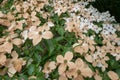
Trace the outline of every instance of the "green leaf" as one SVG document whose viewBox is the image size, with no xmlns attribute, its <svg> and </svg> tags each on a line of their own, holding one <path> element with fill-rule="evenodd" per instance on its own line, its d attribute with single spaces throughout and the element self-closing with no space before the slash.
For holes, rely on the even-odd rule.
<svg viewBox="0 0 120 80">
<path fill-rule="evenodd" d="M 23 74 L 23 73 L 18 75 L 21 76 L 17 79 L 20 80 L 27 80 L 28 78 L 28 76 Z"/>
<path fill-rule="evenodd" d="M 120 37 L 120 31 L 116 31 L 117 37 Z"/>
<path fill-rule="evenodd" d="M 102 29 L 103 25 L 103 21 L 98 22 L 94 21 L 93 20 L 93 24 L 99 26 L 97 27 L 101 27 Z"/>
<path fill-rule="evenodd" d="M 49 39 L 50 40 L 46 40 L 46 44 L 48 49 L 49 55 L 50 57 L 53 52 L 55 48 L 55 44 L 54 44 L 53 40 Z"/>
<path fill-rule="evenodd" d="M 110 80 L 107 74 L 107 72 L 104 72 L 103 75 L 103 80 Z"/>
<path fill-rule="evenodd" d="M 0 0 L 0 5 L 3 1 L 4 0 Z"/>
<path fill-rule="evenodd" d="M 0 39 L 3 35 L 4 37 L 4 33 L 3 33 L 5 29 L 6 31 L 7 27 L 2 25 L 0 25 Z"/>
<path fill-rule="evenodd" d="M 109 70 L 113 70 L 120 69 L 120 61 L 116 61 L 115 57 L 114 57 L 108 53 L 107 56 L 109 56 L 110 60 L 108 61 L 107 62 L 109 66 L 108 67 Z"/>
<path fill-rule="evenodd" d="M 95 34 L 95 32 L 91 29 L 89 29 L 86 34 L 86 36 L 91 36 Z"/>
<path fill-rule="evenodd" d="M 64 38 L 65 37 L 62 36 L 54 38 L 56 42 L 58 42 L 64 39 Z"/>
<path fill-rule="evenodd" d="M 115 69 L 120 68 L 120 63 L 114 59 L 110 59 L 110 63 L 111 69 Z"/>
<path fill-rule="evenodd" d="M 115 70 L 119 77 L 120 79 L 120 68 L 119 68 Z"/>
<path fill-rule="evenodd" d="M 66 21 L 63 19 L 59 19 L 59 25 L 64 28 L 64 25 Z"/>
<path fill-rule="evenodd" d="M 51 18 L 54 23 L 54 24 L 58 25 L 59 19 L 59 18 L 58 14 L 53 14 L 55 15 L 51 16 Z"/>
<path fill-rule="evenodd" d="M 14 32 L 18 34 L 20 34 L 22 31 L 20 29 L 16 29 Z"/>
<path fill-rule="evenodd" d="M 43 10 L 46 12 L 51 12 L 53 9 L 53 7 L 49 5 L 44 5 Z"/>
<path fill-rule="evenodd" d="M 11 10 L 10 9 L 14 2 L 14 0 L 7 0 L 7 2 L 2 6 L 0 6 L 0 11 L 1 11 L 6 14 L 7 13 Z"/>
<path fill-rule="evenodd" d="M 43 18 L 41 14 L 38 12 L 37 12 L 36 16 L 38 17 L 40 21 L 41 21 L 40 26 L 44 25 L 47 21 L 47 19 Z"/>
<path fill-rule="evenodd" d="M 62 18 L 66 17 L 70 17 L 69 13 L 67 11 L 63 13 L 59 16 Z"/>
<path fill-rule="evenodd" d="M 59 34 L 59 35 L 63 36 L 65 32 L 65 30 L 61 27 L 59 28 L 57 28 L 57 30 Z"/>
<path fill-rule="evenodd" d="M 100 35 L 96 35 L 94 39 L 94 41 L 98 44 L 96 45 L 102 46 L 104 44 L 102 42 L 103 38 L 101 37 L 98 36 Z"/>
<path fill-rule="evenodd" d="M 31 75 L 32 75 L 35 70 L 35 64 L 31 64 L 30 66 L 29 64 L 28 70 L 28 74 Z"/>
<path fill-rule="evenodd" d="M 41 61 L 41 57 L 40 54 L 36 53 L 34 55 L 35 59 L 38 63 L 38 65 Z"/>
</svg>

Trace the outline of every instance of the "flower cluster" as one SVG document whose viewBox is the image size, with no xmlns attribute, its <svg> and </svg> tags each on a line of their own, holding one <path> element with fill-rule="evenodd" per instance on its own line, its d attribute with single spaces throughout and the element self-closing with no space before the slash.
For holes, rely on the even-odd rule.
<svg viewBox="0 0 120 80">
<path fill-rule="evenodd" d="M 101 77 L 107 76 L 109 79 L 114 80 L 119 80 L 120 78 L 119 71 L 115 70 L 113 66 L 119 65 L 120 57 L 120 33 L 117 34 L 117 31 L 120 32 L 120 25 L 112 22 L 116 22 L 113 16 L 111 18 L 111 16 L 108 11 L 106 12 L 101 13 L 91 5 L 88 3 L 90 3 L 96 0 L 17 0 L 19 1 L 15 0 L 11 8 L 10 6 L 10 11 L 6 14 L 1 11 L 0 12 L 0 27 L 2 30 L 1 25 L 6 30 L 0 31 L 0 75 L 3 75 L 8 74 L 9 77 L 13 77 L 15 73 L 20 72 L 25 64 L 26 64 L 26 59 L 22 58 L 23 56 L 26 57 L 24 51 L 19 54 L 23 54 L 22 57 L 20 56 L 19 56 L 17 51 L 14 48 L 14 46 L 22 50 L 27 46 L 23 47 L 27 41 L 27 40 L 31 40 L 32 44 L 31 43 L 32 47 L 30 45 L 30 51 L 35 48 L 36 50 L 30 53 L 39 53 L 38 55 L 33 54 L 30 58 L 33 57 L 37 58 L 38 62 L 36 65 L 37 66 L 41 66 L 42 72 L 40 73 L 45 73 L 47 79 L 51 78 L 50 75 L 52 72 L 57 71 L 59 76 L 58 77 L 59 80 L 70 80 L 68 79 L 77 80 L 83 80 L 87 78 L 93 78 L 96 80 L 100 80 L 104 79 Z M 70 41 L 63 38 L 67 35 L 66 34 L 65 32 L 70 33 L 74 33 L 76 40 L 77 38 L 76 42 L 74 41 L 70 42 L 69 49 L 66 49 L 66 45 L 63 47 L 64 42 L 68 41 Z M 26 73 L 30 75 L 29 79 L 33 78 L 37 78 L 36 74 L 32 74 L 33 71 L 34 73 L 35 66 L 33 66 L 31 71 L 31 65 L 30 67 L 31 72 L 27 71 L 29 72 Z M 39 55 L 42 56 L 42 60 L 46 61 L 44 62 L 40 61 L 39 59 Z M 111 56 L 116 59 L 114 60 L 116 61 L 111 61 Z M 48 59 L 54 56 L 55 60 L 56 61 L 51 61 L 54 60 L 54 59 Z M 27 69 L 29 67 L 28 65 L 30 64 L 28 59 L 27 65 Z M 56 43 L 60 43 L 54 46 L 52 45 Z M 66 52 L 62 54 L 58 52 L 61 52 Z M 45 63 L 44 68 L 43 67 L 42 69 L 43 65 L 41 65 Z M 61 38 L 65 40 L 62 42 Z M 55 52 L 57 52 L 57 57 L 55 53 Z M 28 57 L 29 54 L 27 54 L 27 59 Z M 66 50 L 62 50 L 65 48 Z M 70 51 L 68 50 L 73 49 Z M 51 39 L 53 40 L 48 40 Z M 100 74 L 103 73 L 105 74 Z"/>
<path fill-rule="evenodd" d="M 93 72 L 89 67 L 81 58 L 77 58 L 74 63 L 73 60 L 72 62 L 73 56 L 74 56 L 72 52 L 68 51 L 67 51 L 64 56 L 60 55 L 59 54 L 56 58 L 56 62 L 52 61 L 51 62 L 47 62 L 44 66 L 43 72 L 47 74 L 50 73 L 52 73 L 50 72 L 58 67 L 58 72 L 60 76 L 59 79 L 60 80 L 64 79 L 62 80 L 68 80 L 68 78 L 71 79 L 80 80 L 84 80 L 84 77 L 89 77 L 90 79 L 93 75 Z"/>
</svg>

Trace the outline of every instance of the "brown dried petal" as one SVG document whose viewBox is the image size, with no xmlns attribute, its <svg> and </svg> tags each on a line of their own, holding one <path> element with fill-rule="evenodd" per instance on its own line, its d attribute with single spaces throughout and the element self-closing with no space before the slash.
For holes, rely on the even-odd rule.
<svg viewBox="0 0 120 80">
<path fill-rule="evenodd" d="M 19 59 L 17 59 L 13 62 L 15 70 L 19 72 L 20 72 L 22 68 L 22 64 L 23 64 L 21 60 Z"/>
</svg>

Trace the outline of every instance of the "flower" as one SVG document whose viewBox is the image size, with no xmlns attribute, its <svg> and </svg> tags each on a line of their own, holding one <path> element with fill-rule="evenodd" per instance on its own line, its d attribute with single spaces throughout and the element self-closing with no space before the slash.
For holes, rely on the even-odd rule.
<svg viewBox="0 0 120 80">
<path fill-rule="evenodd" d="M 69 51 L 67 51 L 64 56 L 64 58 L 62 55 L 58 55 L 56 59 L 58 64 L 60 64 L 58 68 L 58 71 L 61 76 L 66 70 L 67 66 L 68 66 L 73 63 L 71 61 L 73 57 L 73 53 Z"/>
<path fill-rule="evenodd" d="M 50 61 L 52 62 L 47 62 L 44 66 L 44 68 L 42 72 L 47 74 L 52 72 L 52 69 L 53 71 L 56 67 L 56 65 L 55 61 Z"/>
<path fill-rule="evenodd" d="M 81 43 L 83 44 L 73 47 L 75 52 L 80 53 L 82 55 L 85 53 L 87 53 L 89 48 L 88 49 L 88 44 L 86 43 Z M 79 43 L 78 42 L 78 44 L 79 44 Z"/>
<path fill-rule="evenodd" d="M 17 46 L 20 46 L 22 44 L 22 40 L 19 38 L 14 38 L 17 36 L 14 34 L 12 35 L 10 35 L 10 37 L 5 38 L 3 44 L 0 45 L 0 52 L 4 52 L 11 53 L 11 52 L 13 48 L 13 44 Z"/>
<path fill-rule="evenodd" d="M 28 36 L 29 39 L 33 39 L 32 40 L 34 46 L 38 44 L 42 39 L 42 38 L 45 39 L 50 39 L 54 36 L 53 35 L 51 31 L 49 31 L 49 27 L 45 25 L 42 27 L 38 27 L 38 28 L 35 26 L 33 26 L 29 29 Z"/>
<path fill-rule="evenodd" d="M 110 71 L 107 73 L 110 79 L 113 80 L 118 80 L 119 78 L 118 74 L 113 71 Z"/>
<path fill-rule="evenodd" d="M 88 66 L 88 65 L 84 63 L 82 59 L 78 58 L 75 62 L 76 66 L 77 75 L 81 74 L 82 75 L 85 77 L 92 77 L 93 76 L 93 72 L 92 71 Z"/>
<path fill-rule="evenodd" d="M 18 53 L 17 55 L 16 51 L 14 51 L 11 53 L 12 59 L 7 59 L 5 67 L 6 66 L 8 68 L 8 72 L 7 72 L 9 76 L 9 77 L 13 77 L 13 76 L 16 72 L 20 72 L 22 68 L 22 66 L 26 64 L 26 61 L 22 59 L 24 58 L 18 58 Z"/>
<path fill-rule="evenodd" d="M 83 76 L 86 77 L 92 77 L 93 76 L 93 72 L 92 71 L 87 65 L 88 64 L 85 64 L 81 58 L 79 58 L 75 61 L 75 65 L 74 63 L 75 67 L 70 69 L 66 72 L 66 75 L 70 78 L 72 78 L 76 80 L 84 80 L 83 77 Z"/>
</svg>

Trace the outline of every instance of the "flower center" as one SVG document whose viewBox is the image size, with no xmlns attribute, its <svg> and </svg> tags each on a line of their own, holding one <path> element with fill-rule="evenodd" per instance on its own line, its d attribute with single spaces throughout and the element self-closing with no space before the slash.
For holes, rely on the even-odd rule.
<svg viewBox="0 0 120 80">
<path fill-rule="evenodd" d="M 50 67 L 47 67 L 47 70 L 50 70 Z"/>
<path fill-rule="evenodd" d="M 81 74 L 81 71 L 79 70 L 77 70 L 78 75 Z"/>
<path fill-rule="evenodd" d="M 41 33 L 43 32 L 39 32 L 39 35 L 43 34 Z"/>
<path fill-rule="evenodd" d="M 64 60 L 65 65 L 67 62 L 67 60 Z"/>
<path fill-rule="evenodd" d="M 9 38 L 8 42 L 11 43 L 12 42 Z"/>
</svg>

